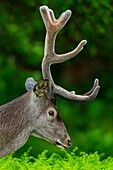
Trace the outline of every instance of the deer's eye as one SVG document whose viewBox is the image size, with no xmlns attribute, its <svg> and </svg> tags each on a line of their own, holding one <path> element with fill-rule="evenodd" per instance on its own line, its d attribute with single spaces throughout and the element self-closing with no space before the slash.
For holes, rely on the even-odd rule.
<svg viewBox="0 0 113 170">
<path fill-rule="evenodd" d="M 50 116 L 54 116 L 54 111 L 51 110 L 48 112 Z"/>
</svg>

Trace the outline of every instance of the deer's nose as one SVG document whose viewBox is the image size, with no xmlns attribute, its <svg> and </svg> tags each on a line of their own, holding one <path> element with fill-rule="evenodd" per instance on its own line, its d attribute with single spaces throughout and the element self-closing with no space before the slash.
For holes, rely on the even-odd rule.
<svg viewBox="0 0 113 170">
<path fill-rule="evenodd" d="M 55 143 L 57 147 L 66 149 L 70 147 L 71 147 L 71 142 L 70 138 L 66 138 L 65 141 L 66 142 L 61 142 L 58 138 L 58 141 L 57 139 Z"/>
<path fill-rule="evenodd" d="M 68 147 L 71 147 L 72 144 L 70 139 L 68 139 Z"/>
<path fill-rule="evenodd" d="M 70 138 L 68 138 L 65 140 L 67 144 L 67 147 L 71 147 L 72 144 Z"/>
</svg>

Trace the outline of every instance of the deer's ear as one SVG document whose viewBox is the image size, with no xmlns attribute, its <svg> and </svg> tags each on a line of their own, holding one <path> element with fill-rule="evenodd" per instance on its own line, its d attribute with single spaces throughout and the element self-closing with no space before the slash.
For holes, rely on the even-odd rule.
<svg viewBox="0 0 113 170">
<path fill-rule="evenodd" d="M 41 80 L 34 86 L 33 90 L 37 97 L 38 96 L 40 97 L 44 95 L 48 88 L 48 81 L 46 78 L 45 80 Z"/>
<path fill-rule="evenodd" d="M 37 83 L 31 76 L 29 79 L 28 77 L 25 83 L 26 90 L 28 91 L 34 88 L 34 87 Z"/>
</svg>

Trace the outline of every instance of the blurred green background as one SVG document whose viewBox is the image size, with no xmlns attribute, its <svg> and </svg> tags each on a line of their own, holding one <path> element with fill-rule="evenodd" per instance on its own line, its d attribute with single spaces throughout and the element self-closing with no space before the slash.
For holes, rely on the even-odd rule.
<svg viewBox="0 0 113 170">
<path fill-rule="evenodd" d="M 57 100 L 57 105 L 70 135 L 71 136 L 73 145 L 68 151 L 69 152 L 77 146 L 80 149 L 77 151 L 93 152 L 97 150 L 100 153 L 105 153 L 105 156 L 113 156 L 113 79 L 113 59 L 112 55 L 113 51 L 113 2 L 109 0 L 102 1 L 102 0 L 95 1 L 85 0 L 50 0 L 15 0 L 0 0 L 0 97 L 0 103 L 1 105 L 25 93 L 26 92 L 24 84 L 27 77 L 33 77 L 37 81 L 41 79 L 41 63 L 43 56 L 45 29 L 39 10 L 40 5 L 47 5 L 54 10 L 56 17 L 59 17 L 62 12 L 68 9 L 72 10 L 72 17 L 66 25 L 60 32 L 57 37 L 56 44 L 56 53 L 63 53 L 73 50 L 82 39 L 86 39 L 88 42 L 81 53 L 73 59 L 64 63 L 52 66 L 52 74 L 56 83 L 71 91 L 74 90 L 79 94 L 85 93 L 91 89 L 95 78 L 99 78 L 101 87 L 99 94 L 95 100 L 85 103 L 76 103 L 64 100 L 58 97 Z M 35 156 L 45 149 L 49 149 L 49 153 L 55 152 L 60 153 L 59 149 L 43 140 L 38 139 L 34 137 L 30 137 L 28 141 L 16 154 L 18 156 L 32 146 L 31 154 Z"/>
</svg>

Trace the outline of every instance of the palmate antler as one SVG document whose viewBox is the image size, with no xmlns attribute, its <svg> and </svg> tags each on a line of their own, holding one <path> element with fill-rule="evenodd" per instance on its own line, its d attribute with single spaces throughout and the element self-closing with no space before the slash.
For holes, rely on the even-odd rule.
<svg viewBox="0 0 113 170">
<path fill-rule="evenodd" d="M 48 79 L 49 81 L 49 86 L 48 97 L 51 98 L 55 95 L 53 94 L 57 94 L 65 98 L 70 100 L 81 101 L 88 101 L 93 99 L 97 96 L 99 89 L 100 88 L 98 79 L 95 80 L 93 87 L 90 91 L 82 95 L 78 95 L 74 93 L 76 92 L 70 92 L 55 84 L 53 80 L 51 75 L 50 66 L 51 64 L 60 63 L 70 59 L 76 56 L 83 48 L 83 47 L 87 42 L 86 40 L 82 40 L 76 48 L 72 51 L 65 54 L 60 54 L 60 55 L 55 53 L 55 41 L 57 33 L 58 33 L 67 22 L 69 19 L 71 15 L 71 11 L 69 10 L 68 10 L 61 15 L 58 20 L 55 17 L 53 11 L 46 6 L 41 6 L 40 9 L 41 14 L 46 28 L 47 34 L 46 32 L 45 44 L 44 57 L 42 63 L 42 69 L 43 79 Z"/>
</svg>

